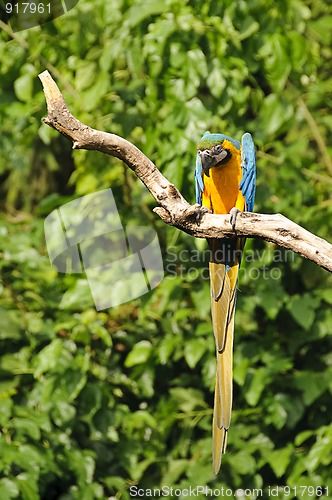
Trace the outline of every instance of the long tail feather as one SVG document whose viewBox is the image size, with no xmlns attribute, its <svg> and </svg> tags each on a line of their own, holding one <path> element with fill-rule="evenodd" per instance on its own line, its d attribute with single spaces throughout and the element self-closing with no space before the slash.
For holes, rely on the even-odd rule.
<svg viewBox="0 0 332 500">
<path fill-rule="evenodd" d="M 226 268 L 226 264 L 219 264 L 212 262 L 209 263 L 210 279 L 211 301 L 211 308 L 213 328 L 217 351 L 221 352 L 224 350 L 226 337 L 228 312 L 231 295 L 231 291 L 229 279 L 227 277 Z"/>
<path fill-rule="evenodd" d="M 226 452 L 227 434 L 231 419 L 232 401 L 232 376 L 233 352 L 234 317 L 236 298 L 236 289 L 239 265 L 239 261 L 233 261 L 231 267 L 224 262 L 220 263 L 215 262 L 213 257 L 210 266 L 211 296 L 212 322 L 216 344 L 216 355 L 217 359 L 216 368 L 216 377 L 214 407 L 213 422 L 213 467 L 215 475 L 219 472 L 222 454 Z M 211 248 L 216 248 L 216 243 L 212 243 Z"/>
<path fill-rule="evenodd" d="M 213 446 L 212 450 L 213 466 L 213 470 L 216 475 L 219 472 L 221 464 L 221 459 L 222 455 L 225 451 L 227 442 L 227 429 L 223 428 L 220 428 L 217 422 L 221 420 L 221 416 L 220 411 L 221 407 L 220 396 L 220 391 L 219 387 L 218 376 L 216 376 L 215 397 L 214 405 L 213 422 L 212 432 Z"/>
</svg>

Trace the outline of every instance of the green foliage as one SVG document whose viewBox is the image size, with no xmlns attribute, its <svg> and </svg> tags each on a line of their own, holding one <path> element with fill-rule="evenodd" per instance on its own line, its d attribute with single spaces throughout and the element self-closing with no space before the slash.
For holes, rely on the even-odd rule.
<svg viewBox="0 0 332 500">
<path fill-rule="evenodd" d="M 120 161 L 89 151 L 72 151 L 69 142 L 40 122 L 47 111 L 37 73 L 49 69 L 59 85 L 73 114 L 92 127 L 119 134 L 139 146 L 190 201 L 194 201 L 195 143 L 206 130 L 226 133 L 240 140 L 243 131 L 251 132 L 257 146 L 258 180 L 256 210 L 263 213 L 280 212 L 324 238 L 331 237 L 331 84 L 331 6 L 320 0 L 247 1 L 179 0 L 91 0 L 82 2 L 61 18 L 11 37 L 9 31 L 2 31 L 0 41 L 1 204 L 0 245 L 0 499 L 61 499 L 130 498 L 131 486 L 142 488 L 206 486 L 213 488 L 262 488 L 285 487 L 278 498 L 313 498 L 322 486 L 331 488 L 332 430 L 330 419 L 332 386 L 331 323 L 331 278 L 327 273 L 297 256 L 257 240 L 248 240 L 240 278 L 236 319 L 234 365 L 234 409 L 227 450 L 219 477 L 213 477 L 211 462 L 211 425 L 215 367 L 205 244 L 162 224 L 151 212 L 155 202 Z M 124 224 L 152 225 L 158 232 L 163 252 L 166 277 L 157 289 L 137 300 L 102 313 L 95 310 L 85 276 L 58 275 L 48 262 L 43 235 L 43 218 L 68 200 L 111 186 Z"/>
</svg>

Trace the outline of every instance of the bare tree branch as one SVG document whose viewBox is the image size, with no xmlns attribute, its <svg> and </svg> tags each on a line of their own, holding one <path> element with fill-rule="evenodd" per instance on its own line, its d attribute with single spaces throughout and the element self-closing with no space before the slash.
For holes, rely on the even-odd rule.
<svg viewBox="0 0 332 500">
<path fill-rule="evenodd" d="M 190 205 L 174 185 L 165 178 L 150 159 L 145 156 L 138 148 L 126 140 L 114 134 L 96 130 L 80 122 L 70 112 L 59 89 L 47 70 L 38 75 L 42 83 L 47 105 L 48 115 L 43 121 L 65 136 L 73 142 L 73 149 L 95 150 L 119 158 L 128 165 L 145 185 L 159 205 L 154 210 L 164 222 L 197 237 L 206 238 L 234 237 L 234 232 L 231 227 L 228 215 L 205 214 L 199 226 L 196 221 L 198 205 Z M 332 273 L 332 245 L 326 241 L 316 236 L 280 214 L 262 214 L 245 212 L 238 215 L 236 226 L 236 235 L 261 238 L 293 251 L 310 260 Z"/>
</svg>

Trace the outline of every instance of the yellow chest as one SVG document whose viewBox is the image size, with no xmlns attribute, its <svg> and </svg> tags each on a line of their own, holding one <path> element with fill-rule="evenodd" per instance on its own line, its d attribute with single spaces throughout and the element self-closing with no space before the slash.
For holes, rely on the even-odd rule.
<svg viewBox="0 0 332 500">
<path fill-rule="evenodd" d="M 229 213 L 232 208 L 236 206 L 239 210 L 243 211 L 245 208 L 245 200 L 242 193 L 239 189 L 239 185 L 242 177 L 242 171 L 240 161 L 240 154 L 235 157 L 233 157 L 224 165 L 217 166 L 210 169 L 210 177 L 207 177 L 204 173 L 204 190 L 202 196 L 202 205 L 207 207 L 215 213 L 224 214 Z"/>
</svg>

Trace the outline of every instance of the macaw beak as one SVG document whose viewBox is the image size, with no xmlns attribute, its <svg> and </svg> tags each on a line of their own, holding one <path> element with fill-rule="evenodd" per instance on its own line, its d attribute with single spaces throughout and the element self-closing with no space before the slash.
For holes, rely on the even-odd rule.
<svg viewBox="0 0 332 500">
<path fill-rule="evenodd" d="M 209 170 L 216 165 L 226 158 L 227 154 L 227 152 L 224 148 L 219 154 L 213 154 L 211 150 L 207 149 L 205 150 L 199 150 L 198 153 L 201 159 L 202 166 L 204 173 L 207 177 L 210 177 Z"/>
<path fill-rule="evenodd" d="M 198 151 L 198 153 L 201 159 L 202 166 L 204 173 L 207 177 L 210 177 L 209 170 L 216 164 L 215 161 L 215 157 L 211 155 L 211 154 L 209 150 L 205 150 L 203 151 Z"/>
</svg>

